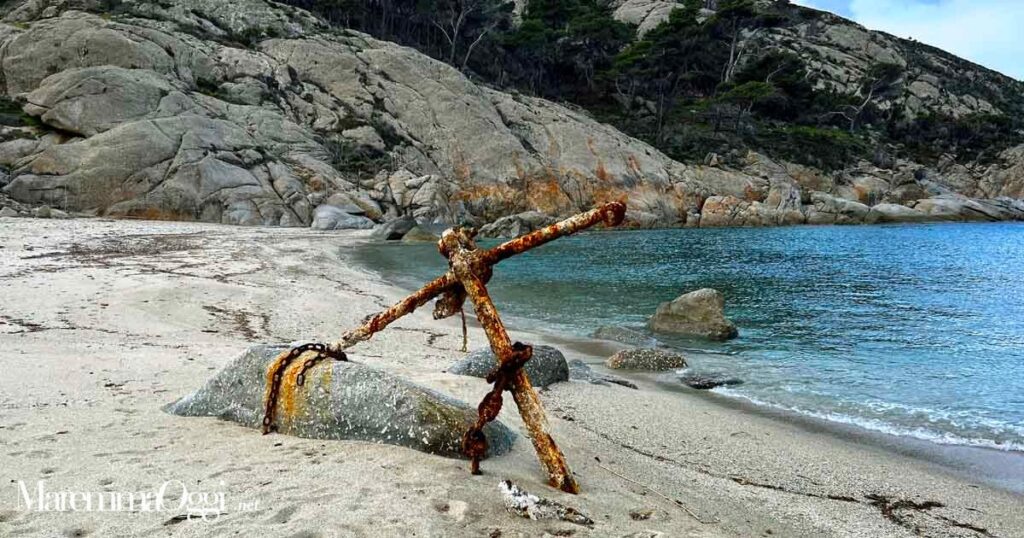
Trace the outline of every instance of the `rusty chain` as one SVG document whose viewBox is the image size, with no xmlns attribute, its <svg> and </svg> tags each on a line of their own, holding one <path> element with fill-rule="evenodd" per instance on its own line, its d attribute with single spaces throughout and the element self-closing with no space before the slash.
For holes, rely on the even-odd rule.
<svg viewBox="0 0 1024 538">
<path fill-rule="evenodd" d="M 438 244 L 439 252 L 449 260 L 449 270 L 389 308 L 367 319 L 358 327 L 343 334 L 339 340 L 330 344 L 308 344 L 294 348 L 278 356 L 268 369 L 263 432 L 268 433 L 272 429 L 285 369 L 296 359 L 309 351 L 317 354 L 304 362 L 295 379 L 296 385 L 302 386 L 308 371 L 324 359 L 348 360 L 344 350 L 369 338 L 393 322 L 435 298 L 434 319 L 443 319 L 462 313 L 464 351 L 468 342 L 463 308 L 467 300 L 472 303 L 498 361 L 498 365 L 486 378 L 494 386 L 478 405 L 478 418 L 462 438 L 462 449 L 471 460 L 473 474 L 480 474 L 479 462 L 485 456 L 488 447 L 483 428 L 497 417 L 501 410 L 504 390 L 511 391 L 542 465 L 548 473 L 550 484 L 566 492 L 577 493 L 579 488 L 560 450 L 549 433 L 542 405 L 522 366 L 532 357 L 532 347 L 518 342 L 511 342 L 485 287 L 492 275 L 492 266 L 503 260 L 554 240 L 602 223 L 610 228 L 623 222 L 626 206 L 621 202 L 611 202 L 509 241 L 488 250 L 477 250 L 472 229 L 454 228 L 446 230 Z"/>
<path fill-rule="evenodd" d="M 262 422 L 262 434 L 269 434 L 274 424 L 274 418 L 281 385 L 286 369 L 293 361 L 307 352 L 314 351 L 315 355 L 304 362 L 301 369 L 296 377 L 296 385 L 300 386 L 304 385 L 305 377 L 307 371 L 321 361 L 329 358 L 340 361 L 347 361 L 347 355 L 342 351 L 331 350 L 329 346 L 319 343 L 311 343 L 295 347 L 288 351 L 286 355 L 277 359 L 272 366 L 268 376 L 270 380 L 268 384 L 264 416 Z"/>
</svg>

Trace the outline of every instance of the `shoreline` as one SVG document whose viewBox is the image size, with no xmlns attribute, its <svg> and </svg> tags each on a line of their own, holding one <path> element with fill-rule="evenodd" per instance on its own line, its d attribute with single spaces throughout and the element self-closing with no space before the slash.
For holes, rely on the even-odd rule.
<svg viewBox="0 0 1024 538">
<path fill-rule="evenodd" d="M 941 466 L 958 477 L 970 479 L 980 478 L 990 485 L 1012 493 L 1024 494 L 1024 452 L 987 447 L 953 443 L 945 444 L 915 437 L 882 431 L 753 401 L 742 395 L 722 394 L 714 391 L 691 389 L 666 379 L 672 372 L 636 372 L 612 370 L 604 367 L 603 360 L 616 352 L 633 346 L 586 336 L 537 329 L 538 321 L 508 316 L 503 318 L 510 333 L 533 336 L 531 340 L 559 348 L 569 358 L 581 358 L 596 370 L 621 376 L 639 384 L 647 390 L 661 390 L 673 392 L 685 398 L 701 398 L 724 408 L 757 415 L 803 428 L 810 432 L 830 434 L 840 440 L 851 441 Z M 406 293 L 416 291 L 406 283 L 388 278 L 375 268 L 370 266 L 354 251 L 374 242 L 368 240 L 347 245 L 341 253 L 341 259 Z M 479 327 L 472 315 L 467 315 L 467 322 Z"/>
<path fill-rule="evenodd" d="M 179 417 L 162 412 L 163 406 L 193 391 L 255 342 L 329 341 L 368 315 L 401 299 L 400 290 L 339 259 L 339 252 L 361 240 L 365 234 L 140 221 L 0 219 L 0 338 L 0 368 L 0 516 L 0 535 L 176 535 L 243 534 L 290 537 L 405 535 L 454 536 L 496 535 L 663 536 L 1013 536 L 1024 535 L 1023 496 L 952 474 L 934 464 L 759 415 L 730 409 L 706 397 L 574 382 L 554 384 L 540 393 L 553 434 L 582 485 L 581 495 L 566 495 L 547 486 L 510 397 L 498 418 L 520 435 L 510 453 L 483 461 L 484 476 L 469 475 L 466 461 L 439 457 L 396 446 L 271 435 L 218 419 Z M 352 350 L 351 358 L 474 405 L 490 387 L 480 380 L 443 371 L 462 356 L 459 320 L 437 322 L 423 308 Z M 179 480 L 194 488 L 222 488 L 230 499 L 227 513 L 209 524 L 175 519 L 177 512 L 118 514 L 25 511 L 12 484 L 45 480 L 48 490 L 145 491 L 167 480 Z M 594 527 L 519 518 L 505 511 L 497 484 L 510 479 L 531 493 L 580 509 L 595 521 Z M 481 330 L 470 326 L 470 348 L 487 345 Z M 587 351 L 556 341 L 571 359 Z"/>
</svg>

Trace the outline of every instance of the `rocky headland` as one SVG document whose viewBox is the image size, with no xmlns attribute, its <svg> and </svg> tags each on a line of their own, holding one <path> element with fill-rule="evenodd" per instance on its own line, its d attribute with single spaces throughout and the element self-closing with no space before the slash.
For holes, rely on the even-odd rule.
<svg viewBox="0 0 1024 538">
<path fill-rule="evenodd" d="M 77 0 L 26 0 L 5 5 L 0 26 L 0 94 L 5 108 L 0 128 L 0 183 L 6 215 L 24 215 L 41 206 L 84 214 L 328 229 L 368 228 L 401 218 L 421 223 L 471 223 L 497 236 L 518 233 L 603 201 L 622 198 L 629 203 L 628 224 L 635 227 L 753 226 L 1024 219 L 1024 145 L 1007 149 L 992 163 L 973 165 L 949 158 L 932 167 L 904 160 L 876 163 L 862 161 L 828 172 L 751 152 L 726 156 L 710 155 L 702 163 L 682 163 L 576 108 L 475 83 L 457 69 L 414 50 L 333 26 L 301 9 L 262 0 L 185 0 L 171 3 Z M 832 61 L 819 67 L 838 80 L 864 62 L 861 44 L 899 60 L 902 44 L 838 19 L 825 32 L 786 30 L 788 47 L 836 51 Z M 925 72 L 891 105 L 965 113 L 997 107 L 986 100 L 931 89 Z M 631 17 L 627 1 L 616 13 Z"/>
</svg>

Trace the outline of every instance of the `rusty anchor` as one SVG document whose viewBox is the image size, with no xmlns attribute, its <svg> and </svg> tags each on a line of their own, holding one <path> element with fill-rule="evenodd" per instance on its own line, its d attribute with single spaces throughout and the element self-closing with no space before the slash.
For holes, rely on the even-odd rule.
<svg viewBox="0 0 1024 538">
<path fill-rule="evenodd" d="M 463 437 L 462 450 L 470 458 L 472 474 L 480 474 L 479 464 L 488 447 L 482 428 L 497 417 L 502 405 L 504 390 L 511 392 L 541 463 L 548 475 L 550 485 L 568 493 L 578 493 L 579 487 L 560 450 L 549 433 L 547 419 L 541 402 L 522 366 L 532 357 L 532 347 L 511 340 L 486 289 L 494 264 L 554 240 L 602 223 L 608 227 L 620 225 L 627 207 L 621 202 L 611 202 L 486 250 L 478 250 L 474 240 L 475 230 L 457 227 L 446 230 L 438 243 L 439 252 L 449 260 L 449 270 L 389 308 L 367 319 L 362 325 L 343 334 L 338 341 L 328 344 L 307 344 L 284 352 L 275 359 L 267 371 L 263 433 L 269 433 L 273 427 L 278 397 L 286 368 L 295 360 L 306 357 L 294 381 L 297 386 L 302 386 L 309 370 L 325 359 L 347 360 L 344 350 L 370 338 L 396 320 L 437 297 L 433 314 L 435 320 L 463 314 L 464 303 L 469 299 L 498 360 L 498 365 L 485 380 L 494 385 L 478 406 L 478 419 Z"/>
</svg>

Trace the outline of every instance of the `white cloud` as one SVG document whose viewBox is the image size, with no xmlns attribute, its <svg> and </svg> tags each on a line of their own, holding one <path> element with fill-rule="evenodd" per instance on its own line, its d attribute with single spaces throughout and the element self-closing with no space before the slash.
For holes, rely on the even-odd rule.
<svg viewBox="0 0 1024 538">
<path fill-rule="evenodd" d="M 869 28 L 884 31 L 900 37 L 911 38 L 929 44 L 1011 76 L 1019 80 L 1024 79 L 1024 1 L 1018 0 L 847 0 L 848 8 L 835 10 Z M 835 8 L 836 0 L 801 0 L 796 3 L 824 9 Z"/>
</svg>

